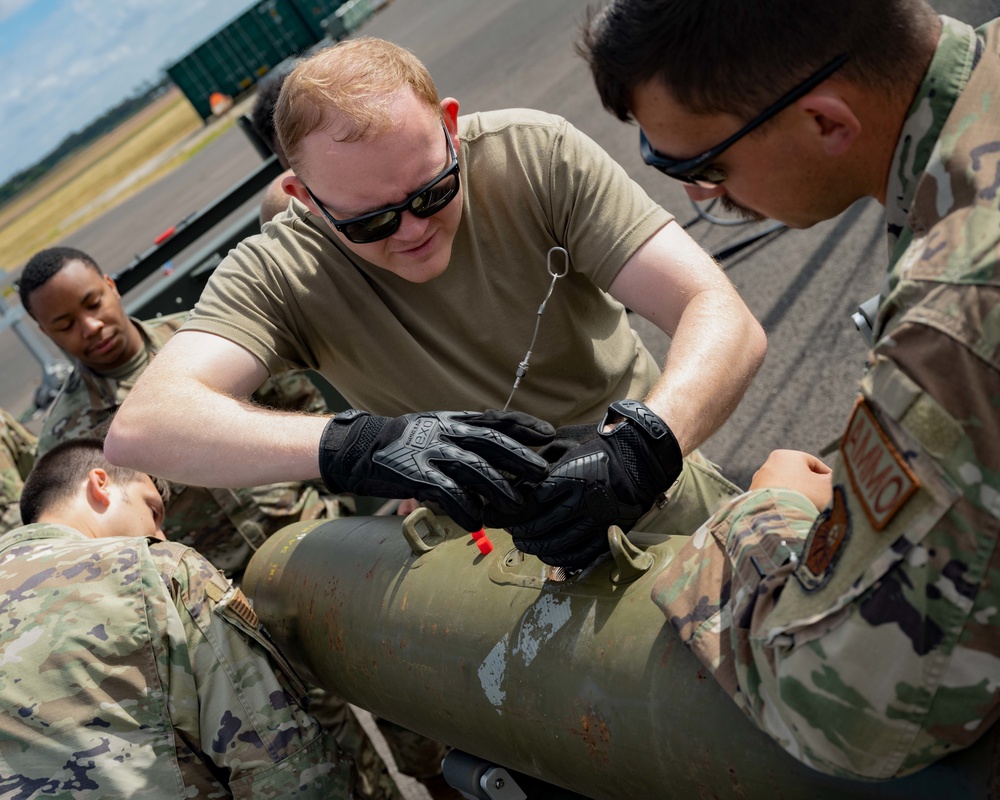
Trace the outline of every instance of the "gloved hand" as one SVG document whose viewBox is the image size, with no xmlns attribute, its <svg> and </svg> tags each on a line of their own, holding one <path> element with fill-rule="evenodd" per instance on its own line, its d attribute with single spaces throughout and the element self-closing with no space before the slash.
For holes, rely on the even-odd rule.
<svg viewBox="0 0 1000 800">
<path fill-rule="evenodd" d="M 472 532 L 481 528 L 484 500 L 508 514 L 516 514 L 524 506 L 524 499 L 499 469 L 523 481 L 538 482 L 547 475 L 547 461 L 522 445 L 539 446 L 551 441 L 555 429 L 548 423 L 521 412 L 431 412 L 413 413 L 394 418 L 383 417 L 352 409 L 335 415 L 324 429 L 319 448 L 320 473 L 326 486 L 334 493 L 349 492 L 388 498 L 412 498 L 437 504 L 462 527 Z"/>
<path fill-rule="evenodd" d="M 537 453 L 541 456 L 551 465 L 560 461 L 566 453 L 584 443 L 598 437 L 598 425 L 592 423 L 567 426 L 561 426 L 555 430 L 554 439 L 538 449 Z"/>
<path fill-rule="evenodd" d="M 551 458 L 558 457 L 545 480 L 534 490 L 523 511 L 511 517 L 498 507 L 487 508 L 485 515 L 487 525 L 508 528 L 519 550 L 537 556 L 547 564 L 569 568 L 582 568 L 607 549 L 607 528 L 616 523 L 626 532 L 678 478 L 683 466 L 681 449 L 668 426 L 642 403 L 631 399 L 612 403 L 606 418 L 597 426 L 572 426 L 557 429 L 554 441 L 539 452 Z M 625 419 L 612 430 L 605 434 L 604 427 L 617 414 Z"/>
</svg>

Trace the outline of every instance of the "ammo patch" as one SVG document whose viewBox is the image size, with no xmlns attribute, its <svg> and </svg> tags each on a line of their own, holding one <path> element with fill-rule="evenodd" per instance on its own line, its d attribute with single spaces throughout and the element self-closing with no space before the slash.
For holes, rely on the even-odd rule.
<svg viewBox="0 0 1000 800">
<path fill-rule="evenodd" d="M 880 532 L 920 486 L 919 480 L 881 428 L 863 398 L 858 398 L 840 445 L 840 451 L 850 480 L 860 504 L 874 529 Z"/>
<path fill-rule="evenodd" d="M 808 537 L 801 562 L 794 574 L 806 591 L 816 591 L 828 582 L 843 546 L 851 534 L 850 518 L 842 486 L 834 486 L 832 505 L 823 511 L 816 520 Z"/>
</svg>

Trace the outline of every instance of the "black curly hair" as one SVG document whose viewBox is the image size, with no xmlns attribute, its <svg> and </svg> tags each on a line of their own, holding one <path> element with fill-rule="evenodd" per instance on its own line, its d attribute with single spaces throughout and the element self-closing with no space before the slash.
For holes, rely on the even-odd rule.
<svg viewBox="0 0 1000 800">
<path fill-rule="evenodd" d="M 90 267 L 99 275 L 104 274 L 94 259 L 82 251 L 69 247 L 55 247 L 40 251 L 31 257 L 25 266 L 17 282 L 17 286 L 21 302 L 26 312 L 34 318 L 30 305 L 30 295 L 46 283 L 70 262 L 78 260 Z"/>
</svg>

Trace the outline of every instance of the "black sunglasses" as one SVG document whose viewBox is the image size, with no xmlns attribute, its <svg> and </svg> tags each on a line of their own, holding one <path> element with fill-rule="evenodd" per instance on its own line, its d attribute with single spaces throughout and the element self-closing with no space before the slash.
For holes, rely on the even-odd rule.
<svg viewBox="0 0 1000 800">
<path fill-rule="evenodd" d="M 439 212 L 454 199 L 460 189 L 459 162 L 448 129 L 443 125 L 446 140 L 451 156 L 451 164 L 440 174 L 401 203 L 348 219 L 336 220 L 309 188 L 305 187 L 307 192 L 333 227 L 354 243 L 362 244 L 375 242 L 389 237 L 396 233 L 400 226 L 403 212 L 408 211 L 421 218 L 429 217 Z"/>
<path fill-rule="evenodd" d="M 752 119 L 737 132 L 716 146 L 695 157 L 686 159 L 674 159 L 659 152 L 652 147 L 644 132 L 640 128 L 640 152 L 644 162 L 670 177 L 686 183 L 706 188 L 713 188 L 722 184 L 727 176 L 724 170 L 709 163 L 737 141 L 792 104 L 828 78 L 849 60 L 849 55 L 843 54 L 834 59 Z"/>
</svg>

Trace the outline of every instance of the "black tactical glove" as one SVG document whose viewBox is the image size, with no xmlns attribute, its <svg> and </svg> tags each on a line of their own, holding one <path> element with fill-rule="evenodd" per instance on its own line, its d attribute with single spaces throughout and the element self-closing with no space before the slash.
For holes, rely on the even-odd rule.
<svg viewBox="0 0 1000 800">
<path fill-rule="evenodd" d="M 683 465 L 681 449 L 668 426 L 642 403 L 630 399 L 612 403 L 606 418 L 597 426 L 572 426 L 557 429 L 555 440 L 539 452 L 550 457 L 559 456 L 546 478 L 535 490 L 523 511 L 511 517 L 498 507 L 486 510 L 487 525 L 508 528 L 521 552 L 535 555 L 550 565 L 571 568 L 583 567 L 607 549 L 607 528 L 616 523 L 626 532 L 679 477 Z M 604 426 L 619 415 L 625 419 L 608 433 L 603 432 Z"/>
<path fill-rule="evenodd" d="M 598 425 L 592 423 L 568 426 L 562 426 L 556 429 L 553 440 L 536 451 L 551 465 L 556 463 L 562 459 L 565 454 L 584 443 L 590 441 L 598 436 Z"/>
<path fill-rule="evenodd" d="M 547 462 L 523 445 L 538 446 L 550 441 L 555 430 L 548 423 L 521 412 L 422 412 L 394 418 L 375 416 L 363 411 L 349 410 L 333 416 L 322 434 L 319 450 L 320 473 L 326 486 L 335 493 L 346 492 L 389 498 L 414 498 L 436 504 L 468 531 L 479 530 L 484 500 L 510 514 L 516 514 L 524 505 L 523 497 L 498 470 L 503 470 L 518 479 L 534 483 L 546 477 Z"/>
</svg>

